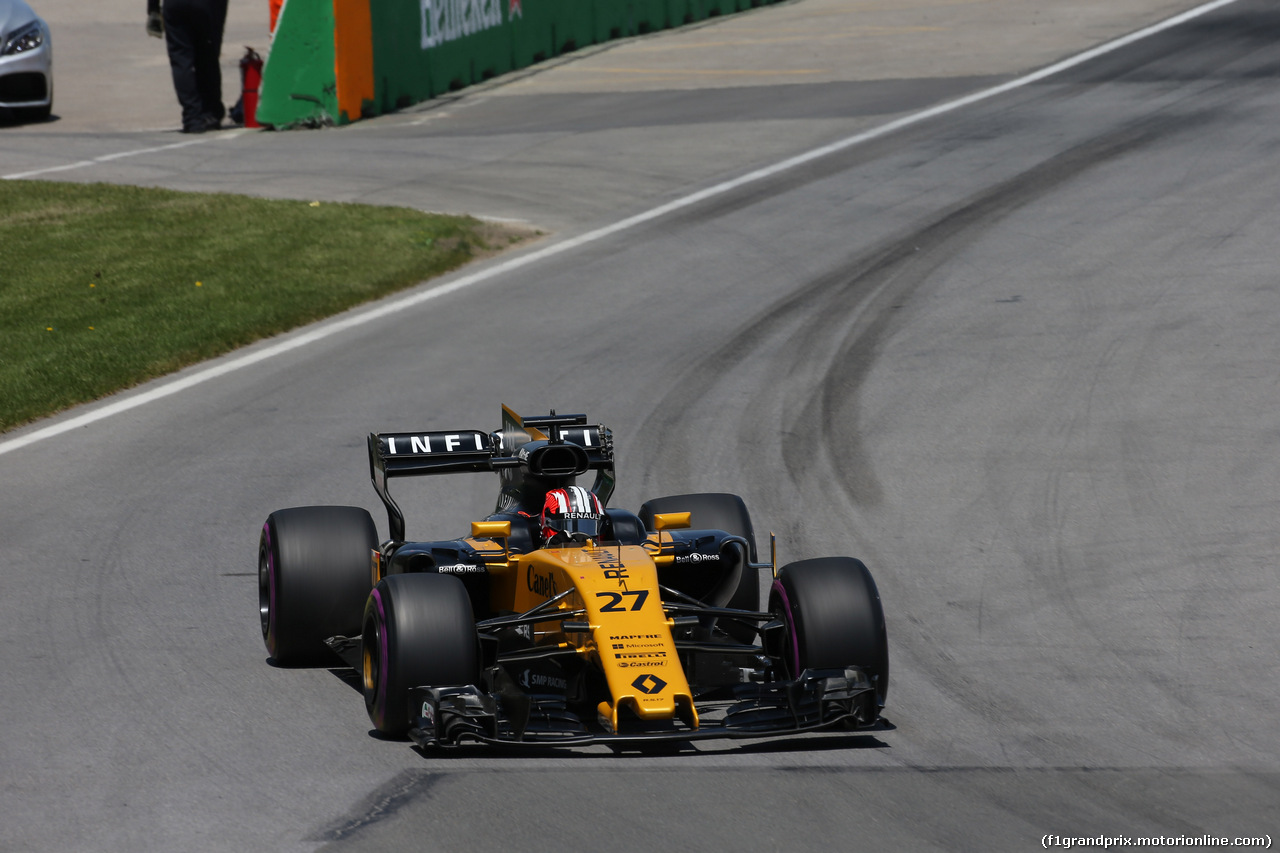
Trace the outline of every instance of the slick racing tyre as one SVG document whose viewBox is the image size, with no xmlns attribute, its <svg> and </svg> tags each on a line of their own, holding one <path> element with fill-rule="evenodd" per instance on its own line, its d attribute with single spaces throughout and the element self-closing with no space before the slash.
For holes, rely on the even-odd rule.
<svg viewBox="0 0 1280 853">
<path fill-rule="evenodd" d="M 756 562 L 756 551 L 753 528 L 749 513 L 741 497 L 726 493 L 703 493 L 663 497 L 649 500 L 641 506 L 638 514 L 647 529 L 652 531 L 654 515 L 661 513 L 690 512 L 692 530 L 722 530 L 732 535 L 744 538 L 748 544 L 748 558 L 750 562 Z M 759 572 L 744 565 L 738 585 L 724 606 L 736 609 L 759 611 Z"/>
<path fill-rule="evenodd" d="M 884 705 L 889 681 L 889 664 L 885 620 L 879 594 L 870 572 L 860 560 L 844 557 L 830 557 L 794 562 L 782 568 L 773 584 L 770 596 L 770 610 L 786 623 L 787 637 L 783 655 L 786 670 L 794 678 L 806 669 L 826 669 L 857 665 L 873 680 L 880 706 Z"/>
<path fill-rule="evenodd" d="M 376 529 L 368 511 L 358 507 L 320 506 L 278 510 L 269 516 L 261 532 L 259 552 L 259 590 L 261 625 L 267 650 L 276 663 L 289 666 L 322 664 L 332 659 L 332 653 L 323 641 L 335 635 L 353 636 L 360 630 L 364 604 L 372 585 L 371 558 L 378 546 Z"/>
<path fill-rule="evenodd" d="M 458 686 L 476 684 L 480 680 L 479 645 L 470 601 L 463 583 L 453 575 L 430 573 L 393 574 L 380 581 L 368 598 L 364 613 L 362 640 L 362 679 L 366 710 L 377 731 L 391 737 L 403 737 L 408 728 L 407 690 L 420 686 Z"/>
</svg>

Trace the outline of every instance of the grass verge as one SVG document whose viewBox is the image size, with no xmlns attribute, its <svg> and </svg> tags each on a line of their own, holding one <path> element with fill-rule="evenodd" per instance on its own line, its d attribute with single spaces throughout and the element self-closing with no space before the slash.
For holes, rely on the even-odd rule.
<svg viewBox="0 0 1280 853">
<path fill-rule="evenodd" d="M 416 284 L 533 236 L 466 217 L 431 215 L 404 208 L 272 200 L 98 184 L 87 185 L 30 181 L 0 181 L 0 432 L 81 403 L 86 402 Z"/>
</svg>

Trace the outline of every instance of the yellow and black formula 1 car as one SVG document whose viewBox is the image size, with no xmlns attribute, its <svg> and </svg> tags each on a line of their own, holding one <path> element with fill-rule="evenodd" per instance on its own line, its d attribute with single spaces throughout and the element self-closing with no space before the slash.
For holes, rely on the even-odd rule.
<svg viewBox="0 0 1280 853">
<path fill-rule="evenodd" d="M 845 556 L 803 560 L 777 570 L 771 536 L 770 562 L 757 562 L 752 522 L 741 498 L 728 494 L 679 495 L 649 500 L 635 513 L 607 506 L 615 482 L 612 432 L 578 414 L 520 418 L 504 406 L 501 430 L 370 434 L 368 443 L 372 482 L 388 513 L 390 538 L 380 545 L 371 514 L 357 507 L 301 507 L 274 511 L 264 524 L 259 547 L 260 622 L 268 652 L 281 665 L 320 665 L 339 657 L 361 673 L 366 707 L 377 731 L 428 745 L 472 742 L 555 745 L 774 736 L 836 726 L 866 727 L 876 724 L 887 693 L 889 670 L 884 614 L 874 580 L 862 562 Z M 391 478 L 455 472 L 497 472 L 502 483 L 496 511 L 459 540 L 406 542 L 404 516 L 387 489 Z M 761 571 L 773 572 L 767 606 L 760 608 Z M 588 470 L 596 473 L 590 490 L 575 484 Z"/>
</svg>

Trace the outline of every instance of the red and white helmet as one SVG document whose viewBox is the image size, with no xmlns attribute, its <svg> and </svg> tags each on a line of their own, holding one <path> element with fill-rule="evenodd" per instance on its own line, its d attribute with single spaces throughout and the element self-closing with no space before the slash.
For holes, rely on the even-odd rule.
<svg viewBox="0 0 1280 853">
<path fill-rule="evenodd" d="M 548 490 L 541 515 L 541 523 L 544 546 L 599 539 L 604 518 L 604 510 L 598 496 L 578 485 Z"/>
</svg>

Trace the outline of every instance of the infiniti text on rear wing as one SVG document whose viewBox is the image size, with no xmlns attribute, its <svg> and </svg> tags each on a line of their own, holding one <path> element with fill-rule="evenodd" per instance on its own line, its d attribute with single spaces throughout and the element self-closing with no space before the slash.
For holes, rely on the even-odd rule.
<svg viewBox="0 0 1280 853">
<path fill-rule="evenodd" d="M 570 477 L 593 469 L 601 473 L 612 491 L 612 443 L 610 431 L 603 426 L 585 424 L 585 415 L 555 417 L 526 419 L 529 429 L 516 437 L 506 430 L 489 433 L 476 430 L 371 433 L 368 438 L 370 473 L 375 490 L 387 508 L 391 538 L 397 541 L 404 540 L 404 516 L 388 490 L 388 479 L 395 477 L 521 469 L 539 474 Z M 552 438 L 548 439 L 539 427 L 551 427 Z M 518 477 L 521 472 L 510 470 Z M 607 500 L 607 492 L 600 497 Z"/>
</svg>

